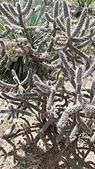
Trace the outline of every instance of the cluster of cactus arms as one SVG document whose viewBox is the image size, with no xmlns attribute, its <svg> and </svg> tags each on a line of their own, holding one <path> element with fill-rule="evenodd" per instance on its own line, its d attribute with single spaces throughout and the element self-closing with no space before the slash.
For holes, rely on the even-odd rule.
<svg viewBox="0 0 95 169">
<path fill-rule="evenodd" d="M 56 163 L 60 161 L 61 156 L 65 156 L 65 150 L 72 154 L 71 146 L 73 143 L 76 152 L 77 152 L 85 159 L 91 149 L 94 151 L 95 141 L 95 80 L 93 79 L 91 86 L 84 85 L 85 81 L 91 77 L 95 70 L 95 59 L 87 54 L 86 50 L 90 45 L 95 51 L 95 20 L 93 16 L 89 16 L 87 7 L 84 8 L 78 22 L 74 22 L 74 16 L 72 16 L 67 3 L 66 0 L 56 0 L 51 3 L 48 1 L 42 1 L 43 7 L 43 16 L 44 20 L 43 25 L 36 24 L 29 26 L 29 22 L 34 15 L 37 9 L 33 7 L 33 3 L 32 0 L 27 0 L 23 5 L 21 0 L 14 6 L 10 3 L 0 3 L 0 13 L 5 25 L 5 31 L 0 34 L 0 68 L 3 73 L 5 66 L 8 71 L 10 68 L 10 75 L 12 79 L 12 83 L 8 83 L 8 79 L 0 78 L 0 89 L 1 87 L 0 99 L 7 103 L 7 107 L 0 109 L 0 115 L 6 115 L 11 126 L 5 130 L 0 139 L 0 150 L 3 154 L 5 160 L 9 154 L 3 146 L 3 142 L 5 141 L 13 147 L 15 160 L 17 163 L 18 150 L 14 140 L 20 136 L 22 136 L 27 146 L 33 145 L 38 146 L 40 139 L 44 142 L 47 151 L 56 147 L 58 152 Z M 82 141 L 86 144 L 87 152 L 81 153 L 81 148 L 78 143 Z M 8 51 L 9 49 L 6 40 L 9 36 L 11 39 L 12 53 L 10 50 L 10 57 Z M 39 35 L 39 40 L 34 38 L 30 38 L 31 33 Z M 18 58 L 23 60 L 16 68 L 17 63 L 21 62 Z M 53 12 L 48 11 L 49 7 Z M 20 77 L 19 74 L 20 72 L 23 72 Z M 35 40 L 35 48 L 33 45 Z M 33 125 L 33 119 L 35 122 Z"/>
<path fill-rule="evenodd" d="M 24 8 L 22 10 L 21 5 L 22 4 L 18 3 L 17 2 L 16 7 L 14 7 L 10 4 L 5 4 L 7 3 L 0 4 L 0 12 L 2 13 L 4 21 L 5 21 L 6 25 L 13 27 L 15 26 L 19 26 L 23 27 L 24 23 L 26 23 L 29 18 L 30 18 L 32 13 L 33 13 L 32 2 L 32 0 L 29 0 L 26 4 Z"/>
</svg>

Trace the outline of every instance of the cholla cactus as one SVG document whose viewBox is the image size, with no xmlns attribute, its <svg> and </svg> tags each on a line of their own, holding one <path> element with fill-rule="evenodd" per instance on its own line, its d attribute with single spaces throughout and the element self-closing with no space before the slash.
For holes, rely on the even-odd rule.
<svg viewBox="0 0 95 169">
<path fill-rule="evenodd" d="M 64 13 L 62 13 L 59 17 L 57 14 L 56 18 L 52 17 L 47 13 L 46 14 L 46 18 L 51 25 L 54 23 L 56 23 L 56 29 L 60 28 L 59 29 L 61 30 L 61 34 L 57 33 L 54 39 L 53 37 L 53 40 L 55 43 L 52 44 L 55 44 L 53 48 L 56 50 L 58 50 L 63 49 L 67 56 L 69 56 L 70 51 L 72 55 L 75 53 L 75 55 L 78 55 L 78 57 L 82 57 L 87 60 L 87 58 L 86 54 L 81 51 L 80 49 L 84 48 L 86 46 L 91 43 L 91 38 L 93 35 L 93 33 L 91 33 L 92 27 L 90 27 L 90 19 L 91 19 L 88 15 L 88 9 L 86 8 L 85 7 L 79 19 L 79 21 L 76 27 L 74 26 L 76 25 L 72 24 L 72 18 L 70 14 L 70 11 L 68 5 L 65 0 L 63 2 L 63 9 Z M 76 57 L 75 58 L 76 60 Z"/>
<path fill-rule="evenodd" d="M 35 39 L 36 49 L 30 44 L 30 40 L 27 34 L 30 28 L 27 28 L 27 23 L 28 16 L 30 17 L 33 11 L 32 1 L 28 0 L 24 5 L 21 0 L 14 7 L 10 4 L 5 4 L 7 3 L 0 4 L 0 10 L 5 21 L 9 32 L 11 31 L 12 35 L 11 39 L 13 44 L 12 48 L 13 50 L 11 59 L 6 63 L 8 64 L 10 60 L 18 58 L 23 59 L 23 64 L 26 75 L 21 79 L 17 71 L 13 67 L 10 74 L 13 80 L 12 84 L 8 81 L 0 80 L 0 87 L 2 91 L 0 94 L 0 99 L 6 102 L 6 108 L 1 109 L 0 113 L 7 116 L 7 122 L 12 125 L 6 127 L 7 129 L 3 133 L 0 141 L 0 150 L 6 155 L 7 154 L 1 143 L 1 141 L 5 140 L 12 145 L 14 151 L 16 154 L 18 150 L 15 145 L 15 139 L 21 137 L 23 138 L 26 147 L 31 148 L 28 146 L 39 147 L 40 138 L 44 144 L 45 148 L 44 153 L 48 152 L 52 153 L 53 148 L 56 155 L 55 146 L 57 150 L 57 156 L 56 160 L 59 168 L 60 157 L 67 157 L 66 151 L 70 150 L 68 154 L 73 155 L 76 151 L 80 158 L 80 152 L 79 146 L 82 139 L 87 146 L 88 150 L 85 154 L 81 153 L 81 157 L 82 155 L 84 160 L 89 152 L 89 148 L 94 145 L 95 139 L 95 83 L 94 79 L 90 87 L 84 86 L 84 82 L 92 75 L 95 69 L 95 61 L 81 50 L 86 46 L 94 41 L 94 22 L 91 26 L 91 19 L 88 14 L 88 8 L 84 9 L 80 17 L 79 21 L 76 26 L 73 22 L 68 5 L 65 0 L 61 1 L 52 1 L 52 6 L 46 3 L 50 1 L 44 1 L 45 17 L 45 21 L 43 26 L 37 25 L 31 28 L 34 34 L 41 34 L 43 38 L 39 38 L 38 43 Z M 7 31 L 1 35 L 1 42 L 0 40 L 1 50 L 0 55 L 1 59 L 0 65 L 5 65 L 4 59 L 7 59 L 7 47 L 5 39 Z M 23 32 L 21 35 L 16 31 L 19 27 Z M 48 7 L 51 7 L 52 11 L 49 15 Z M 10 26 L 16 29 L 10 30 Z M 26 38 L 21 37 L 26 34 Z M 72 144 L 74 153 L 72 153 Z M 8 152 L 9 155 L 13 153 Z M 71 156 L 69 159 L 72 160 Z M 39 14 L 37 19 L 39 19 Z"/>
<path fill-rule="evenodd" d="M 0 4 L 0 12 L 1 12 L 6 25 L 7 25 L 11 28 L 12 27 L 23 27 L 23 24 L 26 23 L 31 16 L 33 12 L 32 4 L 32 0 L 28 0 L 26 4 L 25 3 L 25 7 L 22 8 L 20 5 L 20 3 L 18 3 L 17 2 L 16 7 L 14 7 L 10 4 L 5 4 L 7 3 Z"/>
<path fill-rule="evenodd" d="M 88 102 L 86 103 L 82 100 L 84 100 L 84 98 L 82 94 L 82 84 L 83 78 L 82 69 L 80 66 L 76 71 L 76 78 L 75 76 L 76 80 L 75 79 L 76 87 L 76 97 L 75 102 L 77 102 L 73 105 L 68 106 L 65 110 L 66 111 L 62 112 L 62 115 L 57 124 L 57 126 L 59 134 L 57 140 L 59 143 L 62 138 L 62 133 L 64 136 L 65 129 L 67 125 L 68 127 L 68 122 L 70 117 L 74 115 L 72 114 L 75 114 L 76 120 L 76 124 L 74 128 L 74 130 L 73 128 L 69 137 L 69 141 L 72 142 L 76 140 L 74 139 L 77 139 L 79 134 L 79 130 L 80 131 L 82 127 L 83 129 L 87 134 L 91 136 L 91 137 L 90 141 L 93 142 L 95 141 L 94 138 L 94 136 L 95 134 L 92 135 L 92 131 L 90 129 L 81 117 L 81 111 L 82 113 L 82 117 L 86 117 L 84 116 L 91 118 L 91 117 L 94 118 L 95 108 L 95 104 L 94 106 L 95 102 L 94 103 L 95 98 L 94 95 L 95 95 L 94 91 L 95 85 L 94 81 L 91 88 L 91 94 L 93 90 L 93 97 L 92 95 L 90 96 L 94 99 L 89 100 L 89 104 Z M 93 122 L 92 120 L 92 124 L 93 126 Z M 94 131 L 93 127 L 92 128 Z"/>
</svg>

